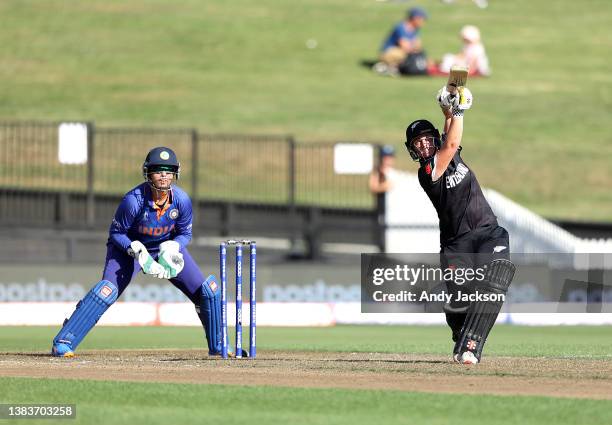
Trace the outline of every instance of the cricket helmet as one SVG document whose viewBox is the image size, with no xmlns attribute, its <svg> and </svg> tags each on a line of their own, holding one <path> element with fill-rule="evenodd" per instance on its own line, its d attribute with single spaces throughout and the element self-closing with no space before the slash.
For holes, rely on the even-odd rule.
<svg viewBox="0 0 612 425">
<path fill-rule="evenodd" d="M 406 140 L 405 144 L 411 156 L 414 161 L 423 161 L 432 157 L 442 144 L 441 137 L 439 132 L 432 123 L 424 119 L 413 121 L 406 129 Z M 417 138 L 425 135 L 432 136 L 435 149 L 433 154 L 425 158 L 421 156 L 413 146 L 413 141 Z"/>
<path fill-rule="evenodd" d="M 145 180 L 149 180 L 149 174 L 154 172 L 165 171 L 174 173 L 176 180 L 178 180 L 180 172 L 180 164 L 175 153 L 172 149 L 165 147 L 156 147 L 149 151 L 146 157 L 142 167 L 143 176 Z"/>
</svg>

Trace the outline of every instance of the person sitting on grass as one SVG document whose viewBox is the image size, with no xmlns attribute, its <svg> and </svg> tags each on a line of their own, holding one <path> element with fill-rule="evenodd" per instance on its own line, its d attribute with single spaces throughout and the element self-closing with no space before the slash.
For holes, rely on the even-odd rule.
<svg viewBox="0 0 612 425">
<path fill-rule="evenodd" d="M 460 53 L 454 54 L 445 54 L 437 70 L 441 73 L 448 74 L 453 66 L 467 67 L 471 76 L 488 76 L 492 73 L 489 65 L 489 61 L 483 44 L 481 40 L 480 30 L 476 26 L 470 25 L 465 25 L 460 32 L 460 36 L 463 41 L 463 47 Z"/>
<path fill-rule="evenodd" d="M 394 26 L 391 32 L 385 40 L 380 51 L 379 58 L 380 61 L 374 65 L 374 70 L 379 73 L 397 74 L 399 66 L 405 61 L 409 54 L 422 52 L 422 43 L 420 37 L 420 30 L 424 25 L 428 17 L 424 9 L 417 7 L 413 7 L 408 11 L 405 19 Z"/>
</svg>

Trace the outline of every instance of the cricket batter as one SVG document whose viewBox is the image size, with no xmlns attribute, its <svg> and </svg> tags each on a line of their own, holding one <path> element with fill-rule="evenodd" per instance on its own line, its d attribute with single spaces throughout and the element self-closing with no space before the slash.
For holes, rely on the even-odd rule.
<svg viewBox="0 0 612 425">
<path fill-rule="evenodd" d="M 120 203 L 110 226 L 106 259 L 102 278 L 77 305 L 71 317 L 65 321 L 62 328 L 53 340 L 52 355 L 59 357 L 73 357 L 78 345 L 110 306 L 115 302 L 138 272 L 142 272 L 160 279 L 167 279 L 192 301 L 204 328 L 210 355 L 216 355 L 221 353 L 221 298 L 220 289 L 212 275 L 205 278 L 187 249 L 192 237 L 192 204 L 187 194 L 173 183 L 180 178 L 180 164 L 174 152 L 166 147 L 156 147 L 148 153 L 142 167 L 143 176 L 145 181 L 128 192 Z"/>
<path fill-rule="evenodd" d="M 464 112 L 472 106 L 472 95 L 469 89 L 460 87 L 452 92 L 445 86 L 438 92 L 437 99 L 445 117 L 444 132 L 442 136 L 432 123 L 423 119 L 412 122 L 406 129 L 406 146 L 412 158 L 420 163 L 418 174 L 419 182 L 437 211 L 439 219 L 442 266 L 446 268 L 466 268 L 482 267 L 486 270 L 484 279 L 474 281 L 468 287 L 446 281 L 448 293 L 454 295 L 451 302 L 444 305 L 447 322 L 451 329 L 454 345 L 453 356 L 455 361 L 465 364 L 475 364 L 479 362 L 486 339 L 495 322 L 503 301 L 463 301 L 458 298 L 459 291 L 484 294 L 505 295 L 514 275 L 515 267 L 509 260 L 509 236 L 507 231 L 498 224 L 496 217 L 484 196 L 475 175 L 460 156 L 463 130 Z"/>
</svg>

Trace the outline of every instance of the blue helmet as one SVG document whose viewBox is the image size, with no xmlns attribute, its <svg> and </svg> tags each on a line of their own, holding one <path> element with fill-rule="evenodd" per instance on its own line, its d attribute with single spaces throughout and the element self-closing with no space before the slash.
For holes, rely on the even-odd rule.
<svg viewBox="0 0 612 425">
<path fill-rule="evenodd" d="M 161 171 L 173 172 L 177 181 L 180 173 L 180 164 L 175 153 L 172 149 L 165 147 L 157 147 L 148 152 L 142 167 L 143 177 L 147 180 L 150 173 Z"/>
</svg>

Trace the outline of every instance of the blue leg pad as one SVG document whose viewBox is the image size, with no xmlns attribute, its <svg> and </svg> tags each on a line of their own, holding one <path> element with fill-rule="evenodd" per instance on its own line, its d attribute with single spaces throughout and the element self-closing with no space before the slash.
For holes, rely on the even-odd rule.
<svg viewBox="0 0 612 425">
<path fill-rule="evenodd" d="M 201 286 L 201 292 L 200 305 L 195 307 L 204 328 L 208 344 L 209 354 L 219 354 L 221 351 L 222 338 L 221 331 L 221 289 L 218 285 L 214 275 L 210 275 Z"/>
<path fill-rule="evenodd" d="M 52 355 L 62 357 L 71 357 L 78 345 L 106 311 L 117 299 L 118 295 L 118 288 L 110 281 L 102 280 L 93 287 L 77 305 L 75 310 L 69 319 L 65 320 L 64 325 L 53 341 Z"/>
</svg>

